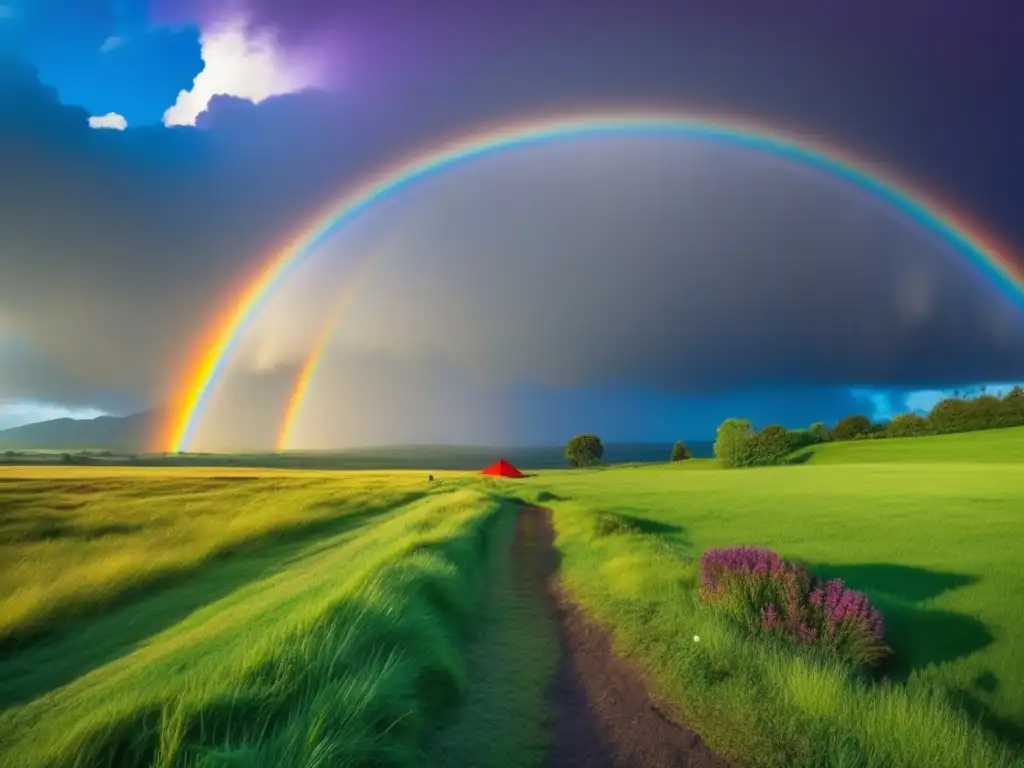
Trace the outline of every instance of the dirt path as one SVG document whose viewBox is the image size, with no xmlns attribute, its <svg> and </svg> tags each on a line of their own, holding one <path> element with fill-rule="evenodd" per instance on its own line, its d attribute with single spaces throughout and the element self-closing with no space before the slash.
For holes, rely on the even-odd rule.
<svg viewBox="0 0 1024 768">
<path fill-rule="evenodd" d="M 545 592 L 558 625 L 559 661 L 548 694 L 555 712 L 554 741 L 546 763 L 551 768 L 717 768 L 727 765 L 710 752 L 698 735 L 674 723 L 657 708 L 634 666 L 613 654 L 610 634 L 587 618 L 558 587 L 553 578 L 559 561 L 548 511 L 528 506 L 521 512 L 511 554 L 513 568 Z"/>
</svg>

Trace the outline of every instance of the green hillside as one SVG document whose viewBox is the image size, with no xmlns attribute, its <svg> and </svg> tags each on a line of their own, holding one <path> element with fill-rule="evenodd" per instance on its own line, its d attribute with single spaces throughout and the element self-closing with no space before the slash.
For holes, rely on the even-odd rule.
<svg viewBox="0 0 1024 768">
<path fill-rule="evenodd" d="M 1016 463 L 1024 462 L 1024 427 L 1010 428 L 921 437 L 874 439 L 819 444 L 796 453 L 797 460 L 803 459 L 810 464 L 832 464 L 914 462 Z"/>
</svg>

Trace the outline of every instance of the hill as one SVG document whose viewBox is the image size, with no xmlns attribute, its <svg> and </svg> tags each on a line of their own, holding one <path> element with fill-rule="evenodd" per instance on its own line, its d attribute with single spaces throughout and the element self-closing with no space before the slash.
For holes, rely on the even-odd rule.
<svg viewBox="0 0 1024 768">
<path fill-rule="evenodd" d="M 946 462 L 973 463 L 1024 462 L 1024 427 L 1007 428 L 954 434 L 904 438 L 870 439 L 820 444 L 801 450 L 794 455 L 796 463 L 825 464 Z"/>
<path fill-rule="evenodd" d="M 9 449 L 46 450 L 62 450 L 99 449 L 132 453 L 144 451 L 155 420 L 160 419 L 160 411 L 152 410 L 122 417 L 103 416 L 92 419 L 80 419 L 64 418 L 35 423 L 0 431 L 0 448 Z"/>
</svg>

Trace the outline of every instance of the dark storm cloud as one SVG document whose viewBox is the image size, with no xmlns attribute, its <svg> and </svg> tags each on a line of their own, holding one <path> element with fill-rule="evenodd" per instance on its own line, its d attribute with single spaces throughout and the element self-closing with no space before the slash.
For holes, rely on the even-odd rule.
<svg viewBox="0 0 1024 768">
<path fill-rule="evenodd" d="M 187 130 L 139 129 L 119 133 L 89 130 L 85 110 L 60 104 L 55 91 L 40 84 L 31 69 L 11 60 L 0 62 L 0 261 L 0 298 L 11 334 L 61 360 L 75 378 L 91 386 L 114 382 L 130 392 L 156 394 L 166 386 L 167 361 L 177 357 L 223 302 L 223 297 L 254 264 L 253 254 L 265 255 L 298 213 L 308 210 L 316 196 L 324 194 L 313 172 L 298 182 L 290 180 L 288 151 L 269 152 L 266 141 L 276 137 L 269 126 L 244 121 L 257 135 L 227 128 L 215 134 Z M 278 134 L 287 147 L 291 137 Z"/>
<path fill-rule="evenodd" d="M 924 183 L 939 186 L 954 199 L 967 200 L 986 219 L 1017 242 L 1024 243 L 1018 180 L 1024 171 L 1024 148 L 1015 138 L 1024 132 L 1024 73 L 1017 37 L 1019 11 L 1013 3 L 969 0 L 837 3 L 813 3 L 803 0 L 712 2 L 553 3 L 548 0 L 485 3 L 474 0 L 435 0 L 426 15 L 416 0 L 381 0 L 339 3 L 327 0 L 197 0 L 183 5 L 175 0 L 153 0 L 157 15 L 214 20 L 244 7 L 253 24 L 278 31 L 285 46 L 315 46 L 345 98 L 388 115 L 379 122 L 407 126 L 414 136 L 512 112 L 533 112 L 569 104 L 666 102 L 753 114 L 821 134 L 900 167 Z"/>
<path fill-rule="evenodd" d="M 629 382 L 696 394 L 748 385 L 796 385 L 802 383 L 892 385 L 1018 377 L 1024 373 L 1024 323 L 1020 312 L 962 256 L 893 211 L 813 172 L 749 153 L 684 142 L 619 139 L 551 146 L 480 161 L 413 191 L 380 217 L 397 232 L 361 286 L 342 332 L 353 347 L 430 351 L 490 377 L 506 381 L 528 372 L 557 384 L 576 387 L 592 381 Z"/>
<path fill-rule="evenodd" d="M 916 22 L 923 5 L 867 3 L 851 10 L 791 3 L 737 9 L 687 3 L 682 16 L 666 16 L 668 4 L 586 6 L 556 6 L 525 3 L 437 3 L 428 18 L 401 3 L 251 3 L 252 23 L 277 30 L 286 49 L 312 48 L 337 65 L 337 93 L 284 96 L 257 105 L 217 98 L 198 122 L 204 129 L 89 131 L 84 110 L 64 105 L 15 61 L 0 63 L 0 305 L 12 335 L 54 362 L 76 391 L 58 393 L 72 403 L 109 388 L 153 400 L 167 393 L 171 366 L 233 291 L 297 224 L 349 181 L 411 149 L 485 121 L 558 107 L 653 102 L 717 107 L 769 118 L 861 148 L 941 190 L 1023 243 L 1016 183 L 1024 169 L 1021 110 L 1008 97 L 1021 89 L 1021 68 L 1012 68 L 1006 26 L 982 8 L 963 18 L 953 2 Z M 437 195 L 414 195 L 381 225 L 405 236 L 352 309 L 361 339 L 344 354 L 394 359 L 376 373 L 415 381 L 415 355 L 425 350 L 469 375 L 487 379 L 540 378 L 557 385 L 599 380 L 691 394 L 761 384 L 927 385 L 1022 376 L 1022 320 L 941 245 L 887 213 L 817 180 L 721 152 L 701 165 L 695 153 L 666 154 L 668 164 L 692 160 L 672 184 L 658 182 L 659 157 L 637 149 L 618 168 L 582 153 L 502 164 L 431 186 Z M 265 374 L 252 388 L 266 411 L 288 377 Z M 180 13 L 175 20 L 215 23 L 226 7 L 204 2 Z M 285 344 L 278 362 L 287 367 L 306 352 Z"/>
</svg>

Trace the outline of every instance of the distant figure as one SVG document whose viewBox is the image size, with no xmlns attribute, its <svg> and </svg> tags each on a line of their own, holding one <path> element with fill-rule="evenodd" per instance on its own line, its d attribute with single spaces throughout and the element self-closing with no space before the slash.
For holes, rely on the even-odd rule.
<svg viewBox="0 0 1024 768">
<path fill-rule="evenodd" d="M 434 476 L 431 474 L 429 475 L 428 476 L 428 481 L 431 482 L 434 480 Z"/>
</svg>

